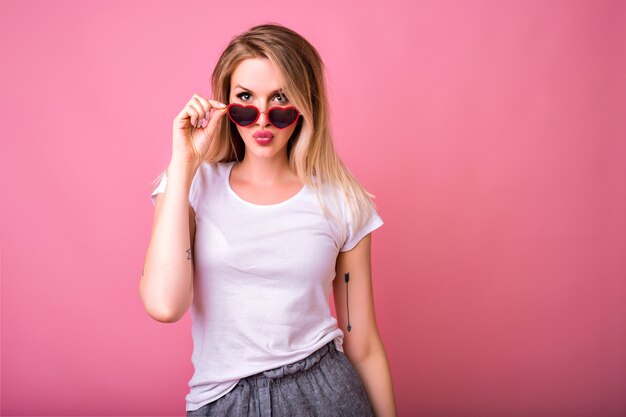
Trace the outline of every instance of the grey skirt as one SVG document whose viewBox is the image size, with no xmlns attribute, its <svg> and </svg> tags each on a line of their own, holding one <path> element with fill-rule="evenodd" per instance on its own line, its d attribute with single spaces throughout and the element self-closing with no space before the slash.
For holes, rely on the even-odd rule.
<svg viewBox="0 0 626 417">
<path fill-rule="evenodd" d="M 281 417 L 285 416 L 302 417 L 331 417 L 352 416 L 365 417 L 374 415 L 372 408 L 359 375 L 347 357 L 335 348 L 333 340 L 304 359 L 241 379 L 232 390 L 222 397 L 195 410 L 187 411 L 187 416 Z"/>
</svg>

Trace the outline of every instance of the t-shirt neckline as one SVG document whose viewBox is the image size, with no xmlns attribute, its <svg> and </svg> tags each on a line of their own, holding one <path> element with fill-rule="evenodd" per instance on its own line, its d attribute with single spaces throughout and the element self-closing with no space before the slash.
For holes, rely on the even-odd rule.
<svg viewBox="0 0 626 417">
<path fill-rule="evenodd" d="M 233 160 L 227 168 L 225 178 L 226 187 L 231 195 L 237 200 L 241 202 L 246 205 L 257 208 L 270 208 L 279 207 L 289 203 L 297 198 L 305 192 L 306 184 L 294 195 L 283 201 L 273 204 L 256 204 L 245 200 L 236 193 L 232 188 L 230 184 L 230 175 L 234 166 L 238 162 Z"/>
</svg>

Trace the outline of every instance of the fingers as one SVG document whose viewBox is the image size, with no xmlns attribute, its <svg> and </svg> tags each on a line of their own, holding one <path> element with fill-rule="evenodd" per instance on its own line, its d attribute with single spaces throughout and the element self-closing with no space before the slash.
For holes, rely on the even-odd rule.
<svg viewBox="0 0 626 417">
<path fill-rule="evenodd" d="M 197 128 L 203 125 L 203 119 L 208 119 L 211 106 L 209 102 L 203 97 L 196 93 L 195 93 L 190 101 L 190 105 L 196 110 L 197 114 L 196 121 L 192 121 L 193 126 Z"/>
<path fill-rule="evenodd" d="M 209 100 L 213 109 L 213 115 L 209 116 L 208 111 L 206 114 L 205 120 L 207 120 L 206 126 L 202 124 L 203 127 L 212 131 L 215 127 L 218 121 L 226 112 L 226 105 L 218 101 L 213 100 Z"/>
<path fill-rule="evenodd" d="M 211 108 L 223 114 L 227 106 L 226 105 L 215 100 L 208 100 L 199 94 L 195 93 L 185 107 L 181 111 L 177 117 L 177 119 L 184 120 L 188 119 L 192 127 L 200 127 L 204 125 L 204 122 L 209 120 Z"/>
<path fill-rule="evenodd" d="M 217 101 L 213 100 L 208 100 L 199 94 L 195 93 L 192 98 L 192 102 L 189 102 L 197 112 L 197 116 L 196 123 L 191 122 L 194 126 L 199 127 L 204 126 L 204 121 L 209 121 L 210 114 L 210 110 L 213 108 L 217 110 L 222 109 L 226 107 L 226 105 Z"/>
</svg>

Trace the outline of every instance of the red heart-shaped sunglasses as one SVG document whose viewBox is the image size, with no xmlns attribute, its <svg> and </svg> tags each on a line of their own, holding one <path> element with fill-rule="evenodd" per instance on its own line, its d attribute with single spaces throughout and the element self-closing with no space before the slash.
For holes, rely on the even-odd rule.
<svg viewBox="0 0 626 417">
<path fill-rule="evenodd" d="M 237 103 L 232 103 L 227 106 L 227 113 L 230 119 L 239 126 L 246 127 L 256 122 L 259 118 L 261 113 L 267 113 L 269 121 L 272 125 L 280 129 L 284 129 L 295 123 L 300 115 L 300 112 L 293 106 L 282 107 L 278 106 L 272 107 L 264 112 L 261 112 L 255 105 L 244 105 Z"/>
</svg>

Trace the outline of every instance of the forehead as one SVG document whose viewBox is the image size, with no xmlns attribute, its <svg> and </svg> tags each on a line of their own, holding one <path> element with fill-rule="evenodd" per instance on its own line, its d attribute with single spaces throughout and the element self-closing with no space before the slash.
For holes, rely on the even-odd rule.
<svg viewBox="0 0 626 417">
<path fill-rule="evenodd" d="M 242 86 L 251 91 L 257 94 L 267 94 L 282 88 L 282 78 L 279 72 L 272 62 L 266 58 L 251 58 L 245 60 L 238 64 L 231 76 L 231 91 L 238 85 Z"/>
</svg>

